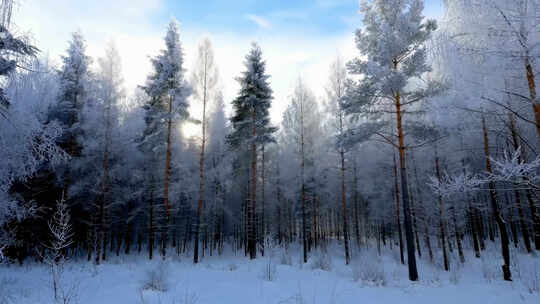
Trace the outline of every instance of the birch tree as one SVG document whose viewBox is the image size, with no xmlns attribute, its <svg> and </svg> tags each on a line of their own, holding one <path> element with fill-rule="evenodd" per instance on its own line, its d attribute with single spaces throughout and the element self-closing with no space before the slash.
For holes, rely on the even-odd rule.
<svg viewBox="0 0 540 304">
<path fill-rule="evenodd" d="M 207 106 L 209 101 L 216 98 L 218 77 L 217 67 L 215 66 L 213 50 L 210 40 L 206 38 L 198 45 L 198 57 L 192 74 L 191 83 L 193 88 L 194 98 L 199 102 L 202 107 L 201 122 L 201 142 L 199 166 L 199 197 L 197 207 L 197 215 L 195 231 L 194 250 L 194 263 L 198 262 L 199 237 L 200 223 L 205 201 L 205 172 L 204 168 L 205 162 L 205 152 L 207 141 Z"/>
</svg>

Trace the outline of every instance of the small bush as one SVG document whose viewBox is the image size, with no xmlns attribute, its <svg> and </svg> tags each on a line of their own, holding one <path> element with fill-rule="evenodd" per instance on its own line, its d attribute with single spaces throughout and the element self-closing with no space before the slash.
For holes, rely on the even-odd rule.
<svg viewBox="0 0 540 304">
<path fill-rule="evenodd" d="M 387 282 L 383 264 L 379 257 L 374 253 L 370 251 L 366 252 L 362 252 L 359 257 L 358 257 L 351 262 L 351 266 L 353 278 L 354 281 L 361 281 L 365 283 L 369 283 L 374 284 L 378 286 L 385 286 Z"/>
<path fill-rule="evenodd" d="M 292 265 L 292 258 L 290 254 L 285 250 L 281 252 L 280 260 L 280 264 L 283 265 Z"/>
<path fill-rule="evenodd" d="M 168 269 L 166 263 L 160 263 L 158 266 L 148 271 L 146 275 L 145 279 L 142 285 L 142 290 L 150 290 L 164 292 L 168 291 Z"/>
<path fill-rule="evenodd" d="M 399 246 L 398 244 L 397 246 L 395 246 L 391 252 L 392 259 L 397 263 L 401 263 L 401 256 Z"/>
<path fill-rule="evenodd" d="M 238 269 L 238 266 L 236 264 L 232 263 L 231 262 L 228 266 L 229 271 L 234 271 Z"/>
<path fill-rule="evenodd" d="M 332 268 L 332 262 L 331 257 L 327 252 L 322 250 L 317 250 L 319 251 L 316 251 L 312 258 L 311 268 L 314 269 L 319 269 L 327 271 L 330 271 Z"/>
<path fill-rule="evenodd" d="M 497 260 L 487 257 L 483 257 L 482 260 L 482 268 L 481 266 L 483 276 L 486 280 L 487 282 L 491 282 L 495 280 L 499 277 L 502 276 L 501 271 L 501 266 L 496 263 Z"/>
</svg>

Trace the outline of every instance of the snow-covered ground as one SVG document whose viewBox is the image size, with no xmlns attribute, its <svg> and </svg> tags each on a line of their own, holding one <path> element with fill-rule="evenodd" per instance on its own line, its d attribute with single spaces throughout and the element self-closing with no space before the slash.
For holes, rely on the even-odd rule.
<svg viewBox="0 0 540 304">
<path fill-rule="evenodd" d="M 377 257 L 376 249 L 365 250 L 356 254 L 351 266 L 345 266 L 341 254 L 341 247 L 333 246 L 328 255 L 314 253 L 307 264 L 302 264 L 298 248 L 289 251 L 295 254 L 285 254 L 281 248 L 273 250 L 272 258 L 266 257 L 250 261 L 240 251 L 236 257 L 231 251 L 221 256 L 205 257 L 199 265 L 193 265 L 190 257 L 174 256 L 164 262 L 159 258 L 150 262 L 143 256 L 111 257 L 107 264 L 96 266 L 86 262 L 69 262 L 65 268 L 62 290 L 70 295 L 70 303 L 90 304 L 121 303 L 201 304 L 206 303 L 234 304 L 245 303 L 306 303 L 315 304 L 348 303 L 458 303 L 462 304 L 471 303 L 540 303 L 540 258 L 521 254 L 513 254 L 513 282 L 502 282 L 500 271 L 499 259 L 495 249 L 485 252 L 482 259 L 475 259 L 471 252 L 467 252 L 467 263 L 461 267 L 458 261 L 452 260 L 452 272 L 441 271 L 441 266 L 430 263 L 425 257 L 419 260 L 420 282 L 412 283 L 407 280 L 407 267 L 400 264 L 398 248 L 384 250 L 381 258 Z M 23 266 L 0 266 L 0 303 L 54 303 L 48 268 L 37 263 Z"/>
</svg>

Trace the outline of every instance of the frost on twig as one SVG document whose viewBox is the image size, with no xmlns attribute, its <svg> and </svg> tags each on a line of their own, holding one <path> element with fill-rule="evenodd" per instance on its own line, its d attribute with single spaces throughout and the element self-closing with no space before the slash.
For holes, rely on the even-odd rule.
<svg viewBox="0 0 540 304">
<path fill-rule="evenodd" d="M 515 152 L 511 153 L 505 151 L 501 157 L 495 158 L 490 157 L 492 168 L 492 173 L 486 172 L 478 174 L 473 174 L 466 171 L 459 174 L 451 175 L 444 172 L 440 179 L 432 175 L 428 184 L 434 193 L 443 197 L 449 197 L 457 194 L 475 191 L 482 190 L 482 185 L 492 182 L 509 182 L 527 188 L 539 189 L 538 183 L 540 180 L 540 156 L 530 162 L 525 162 L 521 156 L 521 150 L 517 149 Z"/>
<path fill-rule="evenodd" d="M 74 296 L 73 292 L 66 292 L 61 283 L 63 271 L 63 267 L 66 259 L 66 249 L 73 243 L 72 238 L 73 234 L 71 224 L 70 213 L 63 197 L 56 203 L 56 210 L 53 216 L 48 222 L 48 227 L 51 235 L 51 239 L 49 243 L 44 245 L 45 249 L 45 254 L 42 256 L 44 263 L 50 266 L 55 300 L 67 303 Z"/>
<path fill-rule="evenodd" d="M 515 152 L 511 153 L 505 151 L 502 157 L 498 158 L 490 158 L 493 165 L 493 173 L 488 175 L 489 180 L 504 182 L 512 182 L 518 184 L 526 184 L 530 186 L 539 187 L 534 185 L 540 180 L 539 168 L 540 170 L 540 156 L 530 162 L 525 162 L 521 156 L 521 149 L 517 149 Z"/>
<path fill-rule="evenodd" d="M 455 175 L 451 175 L 446 172 L 442 174 L 440 180 L 434 176 L 430 176 L 430 180 L 428 184 L 434 193 L 441 196 L 446 198 L 461 193 L 466 193 L 478 190 L 480 190 L 481 185 L 485 184 L 487 182 L 485 179 L 478 175 L 473 174 L 467 171 Z"/>
</svg>

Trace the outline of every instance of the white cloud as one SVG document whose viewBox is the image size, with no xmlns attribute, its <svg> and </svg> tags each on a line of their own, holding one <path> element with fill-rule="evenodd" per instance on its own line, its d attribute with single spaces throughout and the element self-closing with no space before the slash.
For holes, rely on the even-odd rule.
<svg viewBox="0 0 540 304">
<path fill-rule="evenodd" d="M 253 14 L 246 14 L 245 17 L 249 20 L 253 22 L 263 29 L 270 29 L 271 27 L 271 23 L 266 18 Z"/>
<path fill-rule="evenodd" d="M 87 39 L 89 55 L 95 58 L 102 55 L 109 40 L 114 39 L 121 56 L 125 82 L 128 91 L 132 91 L 137 85 L 143 84 L 151 67 L 148 58 L 158 53 L 163 47 L 163 40 L 168 20 L 163 20 L 162 24 L 156 24 L 151 21 L 155 14 L 163 12 L 164 7 L 155 1 L 138 1 L 121 0 L 113 1 L 97 0 L 91 3 L 92 8 L 83 8 L 69 0 L 51 0 L 55 5 L 23 2 L 15 17 L 15 23 L 22 29 L 31 31 L 39 47 L 53 58 L 58 59 L 65 51 L 72 32 L 80 28 Z M 189 72 L 192 68 L 198 41 L 204 36 L 209 36 L 213 43 L 217 62 L 222 80 L 223 91 L 229 114 L 231 109 L 230 102 L 237 94 L 239 87 L 235 79 L 244 70 L 243 62 L 252 41 L 258 42 L 262 48 L 274 94 L 274 100 L 271 111 L 272 122 L 279 123 L 297 78 L 301 76 L 320 98 L 325 94 L 324 88 L 330 64 L 339 52 L 346 61 L 354 56 L 355 50 L 352 30 L 339 35 L 331 36 L 301 35 L 291 32 L 270 33 L 245 35 L 229 32 L 221 28 L 214 29 L 186 27 L 181 25 L 181 37 L 186 57 L 185 67 Z M 109 2 L 113 3 L 112 7 L 105 5 Z M 124 7 L 130 7 L 129 11 L 124 11 Z"/>
</svg>

